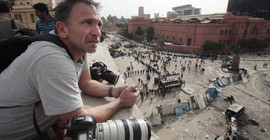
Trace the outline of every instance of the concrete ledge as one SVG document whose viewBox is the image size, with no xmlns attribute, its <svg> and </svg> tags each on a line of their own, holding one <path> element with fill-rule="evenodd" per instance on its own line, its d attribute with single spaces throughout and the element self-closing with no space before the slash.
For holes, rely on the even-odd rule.
<svg viewBox="0 0 270 140">
<path fill-rule="evenodd" d="M 114 59 L 111 56 L 107 48 L 108 44 L 109 43 L 105 42 L 98 44 L 98 45 L 96 53 L 90 54 L 88 55 L 90 55 L 89 60 L 91 66 L 93 62 L 101 61 L 107 65 L 108 69 L 114 72 L 115 73 L 120 74 L 117 66 L 115 63 Z M 134 106 L 130 108 L 122 109 L 111 118 L 111 119 L 115 120 L 116 119 L 127 119 L 136 118 L 140 119 L 143 118 L 142 112 L 138 109 L 137 105 L 135 104 Z M 113 98 L 107 97 L 103 98 L 99 98 L 86 95 L 82 94 L 83 101 L 85 105 L 86 108 L 88 108 L 100 105 L 105 104 L 115 99 Z M 122 85 L 124 84 L 124 80 L 123 77 L 120 76 L 117 85 Z"/>
</svg>

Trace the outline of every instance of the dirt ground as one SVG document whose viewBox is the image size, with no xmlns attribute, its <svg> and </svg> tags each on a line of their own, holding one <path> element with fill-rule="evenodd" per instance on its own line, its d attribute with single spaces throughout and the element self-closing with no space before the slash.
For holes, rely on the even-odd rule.
<svg viewBox="0 0 270 140">
<path fill-rule="evenodd" d="M 245 68 L 249 75 L 248 79 L 232 83 L 224 88 L 220 93 L 221 96 L 228 96 L 232 95 L 237 103 L 244 106 L 246 117 L 254 122 L 258 122 L 255 124 L 247 124 L 244 126 L 238 128 L 240 135 L 249 140 L 270 140 L 270 57 L 270 52 L 265 52 L 259 56 L 256 54 L 240 54 L 240 68 Z M 153 126 L 152 129 L 157 135 L 157 139 L 166 140 L 200 140 L 209 139 L 213 140 L 217 135 L 224 136 L 227 131 L 227 124 L 225 118 L 225 112 L 229 105 L 227 101 L 216 99 L 211 105 L 201 110 L 197 109 L 184 112 L 183 118 L 173 115 L 162 116 L 162 118 L 167 123 L 164 125 Z M 162 96 L 156 95 L 152 101 L 147 97 L 138 99 L 137 105 L 142 112 L 144 117 L 148 117 L 152 112 L 153 108 L 164 103 L 168 103 L 177 102 L 177 99 L 181 99 L 181 101 L 187 100 L 190 96 L 200 94 L 205 94 L 205 90 L 208 88 L 210 81 L 216 78 L 227 77 L 233 74 L 221 71 L 221 60 L 212 61 L 206 58 L 203 64 L 199 63 L 201 59 L 182 57 L 173 58 L 174 54 L 165 52 L 162 55 L 160 51 L 161 58 L 167 57 L 171 57 L 172 59 L 168 71 L 172 72 L 181 73 L 180 66 L 190 64 L 190 70 L 183 72 L 183 78 L 186 82 L 185 87 L 181 88 L 192 95 L 188 95 L 179 89 L 175 89 L 166 94 L 164 99 Z M 141 70 L 146 69 L 146 67 L 134 59 L 135 54 L 131 52 L 131 56 L 126 56 L 115 58 L 115 62 L 119 69 L 119 73 L 124 77 L 124 72 L 127 72 L 127 67 L 132 65 L 135 68 L 132 70 Z M 152 83 L 154 83 L 153 79 L 158 76 L 155 74 L 151 74 L 151 80 L 147 82 L 145 74 L 135 74 L 125 79 L 125 84 L 136 84 L 140 87 L 137 80 L 140 79 L 147 83 L 150 89 L 155 89 L 158 87 Z M 120 39 L 119 36 L 109 35 L 109 39 L 102 44 L 105 45 L 110 45 L 119 42 L 123 45 L 130 43 L 126 40 Z M 138 47 L 131 49 L 120 47 L 121 50 L 127 53 L 134 50 L 139 51 L 152 51 L 144 47 Z M 201 68 L 206 68 L 204 73 L 195 70 L 195 63 L 201 64 Z M 149 56 L 153 60 L 153 52 L 142 60 L 146 63 L 150 63 Z M 263 63 L 268 63 L 267 68 L 263 67 Z M 257 69 L 253 70 L 255 65 L 257 65 Z M 159 60 L 158 64 L 161 64 Z"/>
</svg>

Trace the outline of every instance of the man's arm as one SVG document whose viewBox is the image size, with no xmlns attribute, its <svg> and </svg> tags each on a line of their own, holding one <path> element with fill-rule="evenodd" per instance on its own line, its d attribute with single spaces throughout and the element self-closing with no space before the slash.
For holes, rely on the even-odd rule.
<svg viewBox="0 0 270 140">
<path fill-rule="evenodd" d="M 131 86 L 123 90 L 123 91 L 119 97 L 113 101 L 106 104 L 88 109 L 85 109 L 81 107 L 74 111 L 67 113 L 58 115 L 59 119 L 64 122 L 67 123 L 67 119 L 71 118 L 79 114 L 89 114 L 93 116 L 97 122 L 103 122 L 107 120 L 118 111 L 122 108 L 129 107 L 133 106 L 136 102 L 138 95 L 139 97 L 139 92 L 136 88 L 136 86 Z"/>
<path fill-rule="evenodd" d="M 82 91 L 84 93 L 92 96 L 103 97 L 108 96 L 109 88 L 111 86 L 103 84 L 95 80 L 92 80 L 89 69 L 88 69 L 84 71 L 83 71 L 79 80 L 79 87 Z M 127 85 L 122 85 L 124 86 L 119 86 L 115 87 L 112 89 L 112 93 L 113 97 L 119 97 L 120 93 L 129 86 Z"/>
</svg>

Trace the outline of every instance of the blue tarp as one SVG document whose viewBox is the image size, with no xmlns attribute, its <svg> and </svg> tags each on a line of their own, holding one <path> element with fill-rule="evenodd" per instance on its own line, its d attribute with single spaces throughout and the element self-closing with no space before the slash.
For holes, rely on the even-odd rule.
<svg viewBox="0 0 270 140">
<path fill-rule="evenodd" d="M 223 88 L 219 86 L 217 85 L 219 84 L 214 84 L 215 87 L 218 92 L 222 92 L 221 91 Z"/>
<path fill-rule="evenodd" d="M 223 88 L 219 86 L 218 85 L 218 84 L 211 83 L 210 86 L 211 87 L 217 88 L 216 89 L 219 93 Z"/>
<path fill-rule="evenodd" d="M 181 103 L 181 106 L 183 110 L 185 110 L 189 111 L 190 109 L 189 103 L 187 102 L 185 103 Z"/>
<path fill-rule="evenodd" d="M 210 96 L 211 97 L 216 97 L 217 95 L 217 91 L 213 88 L 209 88 L 211 89 L 206 90 L 206 94 L 208 94 L 209 92 Z"/>
<path fill-rule="evenodd" d="M 178 115 L 182 116 L 183 114 L 183 110 L 181 106 L 177 106 L 179 107 L 175 107 L 174 111 L 176 116 L 180 116 Z"/>
<path fill-rule="evenodd" d="M 223 87 L 224 86 L 220 78 L 219 80 L 218 78 L 217 82 L 219 86 Z"/>
</svg>

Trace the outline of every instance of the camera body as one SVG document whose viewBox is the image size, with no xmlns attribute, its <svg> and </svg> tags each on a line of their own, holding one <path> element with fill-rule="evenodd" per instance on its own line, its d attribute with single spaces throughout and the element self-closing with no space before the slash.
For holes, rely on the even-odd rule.
<svg viewBox="0 0 270 140">
<path fill-rule="evenodd" d="M 114 120 L 109 120 L 106 122 L 100 123 L 96 123 L 95 119 L 90 115 L 82 114 L 80 114 L 70 119 L 68 119 L 67 131 L 66 136 L 70 137 L 74 140 L 150 140 L 151 134 L 151 129 L 149 124 L 146 120 L 140 119 L 136 119 Z"/>
<path fill-rule="evenodd" d="M 111 71 L 107 69 L 107 66 L 102 62 L 100 61 L 98 62 L 93 63 L 91 67 L 90 68 L 91 75 L 92 79 L 96 80 L 97 81 L 102 82 L 104 80 L 111 84 L 115 85 L 118 81 L 119 77 L 120 76 Z"/>
<path fill-rule="evenodd" d="M 96 127 L 96 122 L 94 118 L 90 115 L 79 114 L 71 119 L 68 119 L 67 132 L 67 136 L 72 138 L 74 140 L 93 140 L 94 138 L 94 134 Z"/>
</svg>

